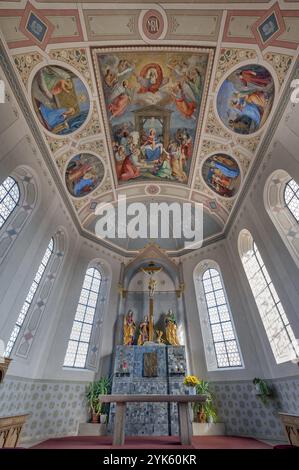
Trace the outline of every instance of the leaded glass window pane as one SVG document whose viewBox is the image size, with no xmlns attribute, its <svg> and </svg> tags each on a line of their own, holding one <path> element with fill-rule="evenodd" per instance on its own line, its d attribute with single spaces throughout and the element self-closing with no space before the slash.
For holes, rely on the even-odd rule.
<svg viewBox="0 0 299 470">
<path fill-rule="evenodd" d="M 298 223 L 299 223 L 299 185 L 292 179 L 286 184 L 284 192 L 284 198 L 286 205 L 293 216 Z"/>
<path fill-rule="evenodd" d="M 16 341 L 29 309 L 41 280 L 47 266 L 52 253 L 54 248 L 54 241 L 52 237 L 44 255 L 41 263 L 38 269 L 34 279 L 27 295 L 24 303 L 21 309 L 14 328 L 6 347 L 5 354 L 6 357 L 10 356 L 12 350 Z"/>
<path fill-rule="evenodd" d="M 86 361 L 93 323 L 98 297 L 102 279 L 101 273 L 96 268 L 89 268 L 86 272 L 81 292 L 69 341 L 64 361 L 64 366 L 68 367 L 85 368 Z"/>
<path fill-rule="evenodd" d="M 4 181 L 0 186 L 0 228 L 2 227 L 10 215 L 16 207 L 20 198 L 19 188 L 17 182 L 13 178 L 9 176 Z"/>
<path fill-rule="evenodd" d="M 242 366 L 242 362 L 240 353 L 235 334 L 234 328 L 231 320 L 228 306 L 223 284 L 219 272 L 215 269 L 208 268 L 203 274 L 202 279 L 206 303 L 208 311 L 209 319 L 218 368 L 238 367 Z"/>
<path fill-rule="evenodd" d="M 299 348 L 290 325 L 282 304 L 258 249 L 254 241 L 252 250 L 248 251 L 242 260 L 246 274 L 254 296 L 264 326 L 275 358 L 277 363 L 281 363 L 295 358 L 299 356 Z"/>
</svg>

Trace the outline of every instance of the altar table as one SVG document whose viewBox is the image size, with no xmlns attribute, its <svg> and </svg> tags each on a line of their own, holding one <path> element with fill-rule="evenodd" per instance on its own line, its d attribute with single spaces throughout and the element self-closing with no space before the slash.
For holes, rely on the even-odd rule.
<svg viewBox="0 0 299 470">
<path fill-rule="evenodd" d="M 126 406 L 128 402 L 166 402 L 168 403 L 173 402 L 178 404 L 179 425 L 181 445 L 191 445 L 192 433 L 192 426 L 188 404 L 198 402 L 206 402 L 206 396 L 202 395 L 145 395 L 139 394 L 137 395 L 100 395 L 98 400 L 102 403 L 116 403 L 116 409 L 113 434 L 113 446 L 120 446 L 124 444 L 125 438 L 125 430 Z"/>
</svg>

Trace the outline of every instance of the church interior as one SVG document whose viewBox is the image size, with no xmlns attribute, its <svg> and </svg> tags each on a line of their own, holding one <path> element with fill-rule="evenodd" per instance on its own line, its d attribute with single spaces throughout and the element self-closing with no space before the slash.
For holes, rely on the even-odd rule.
<svg viewBox="0 0 299 470">
<path fill-rule="evenodd" d="M 142 0 L 79 1 L 4 0 L 0 5 L 0 448 L 53 449 L 264 449 L 299 446 L 299 34 L 299 2 L 293 0 L 207 1 L 162 0 L 158 3 Z"/>
</svg>

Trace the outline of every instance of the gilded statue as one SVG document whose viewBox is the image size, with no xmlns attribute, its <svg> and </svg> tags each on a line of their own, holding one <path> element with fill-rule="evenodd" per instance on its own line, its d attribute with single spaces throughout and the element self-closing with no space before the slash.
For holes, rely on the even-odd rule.
<svg viewBox="0 0 299 470">
<path fill-rule="evenodd" d="M 156 330 L 156 343 L 161 344 L 165 343 L 164 339 L 163 338 L 163 331 L 159 330 Z"/>
<path fill-rule="evenodd" d="M 143 321 L 140 323 L 138 340 L 137 342 L 138 346 L 142 346 L 143 344 L 149 340 L 149 323 L 148 316 L 145 316 Z"/>
<path fill-rule="evenodd" d="M 123 344 L 128 346 L 134 344 L 134 340 L 136 328 L 136 325 L 133 316 L 134 315 L 132 310 L 129 310 L 127 314 L 124 318 L 124 322 L 123 327 L 124 330 L 123 335 Z"/>
<path fill-rule="evenodd" d="M 173 313 L 171 309 L 169 309 L 165 319 L 166 338 L 167 342 L 171 345 L 178 346 L 180 345 L 179 341 L 177 337 L 177 325 L 174 314 Z"/>
</svg>

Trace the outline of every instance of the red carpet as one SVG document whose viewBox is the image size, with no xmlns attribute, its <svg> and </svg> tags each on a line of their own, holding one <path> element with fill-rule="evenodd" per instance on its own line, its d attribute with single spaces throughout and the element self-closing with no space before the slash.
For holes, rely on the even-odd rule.
<svg viewBox="0 0 299 470">
<path fill-rule="evenodd" d="M 125 445 L 121 448 L 130 449 L 191 449 L 189 448 L 198 449 L 270 449 L 270 446 L 252 438 L 228 436 L 193 436 L 192 441 L 192 446 L 181 446 L 178 436 L 130 436 L 126 438 Z M 112 436 L 69 436 L 71 437 L 55 438 L 46 440 L 32 447 L 32 449 L 112 449 Z"/>
</svg>

